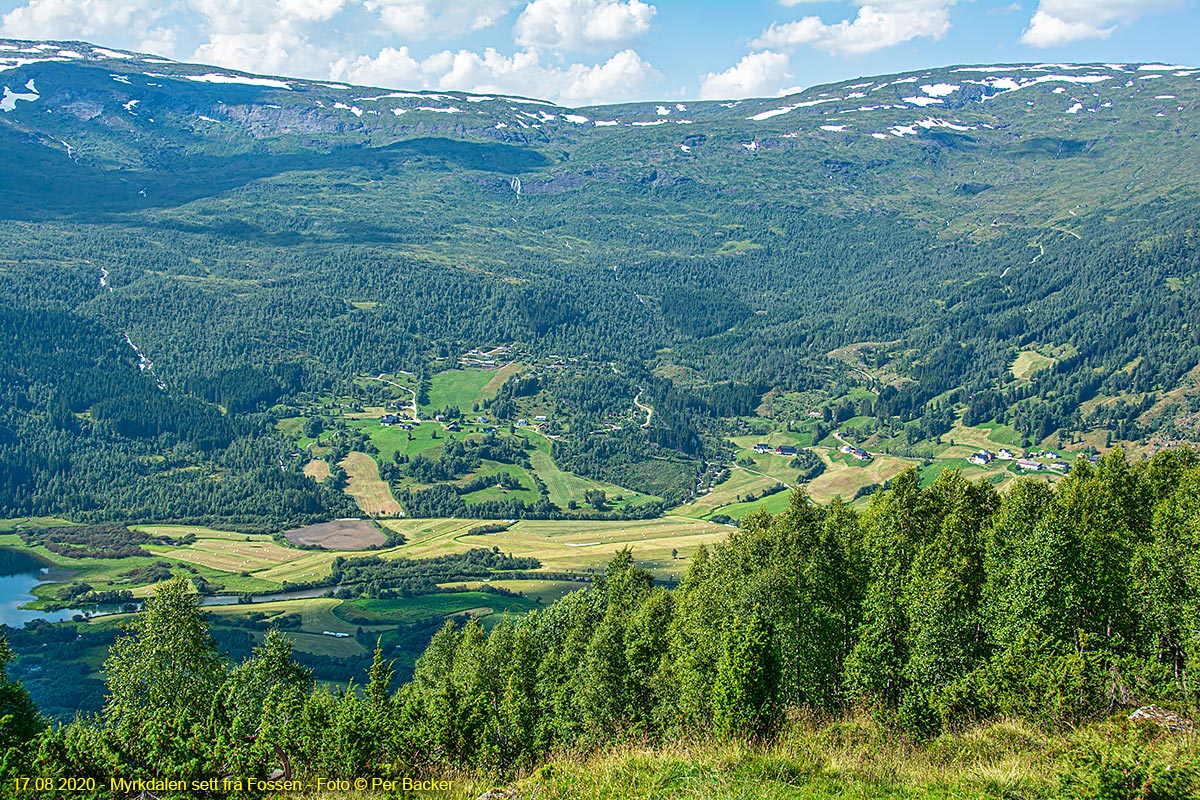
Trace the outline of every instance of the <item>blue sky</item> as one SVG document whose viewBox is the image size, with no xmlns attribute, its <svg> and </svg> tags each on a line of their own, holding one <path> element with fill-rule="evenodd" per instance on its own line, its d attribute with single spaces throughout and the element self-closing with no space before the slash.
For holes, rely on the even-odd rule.
<svg viewBox="0 0 1200 800">
<path fill-rule="evenodd" d="M 856 0 L 841 3 L 812 0 L 455 0 L 0 0 L 0 35 L 13 38 L 74 39 L 247 71 L 350 82 L 394 88 L 518 93 L 575 105 L 632 100 L 726 99 L 777 94 L 830 81 L 958 63 L 1158 61 L 1189 65 L 1200 60 L 1200 11 L 1195 0 Z"/>
</svg>

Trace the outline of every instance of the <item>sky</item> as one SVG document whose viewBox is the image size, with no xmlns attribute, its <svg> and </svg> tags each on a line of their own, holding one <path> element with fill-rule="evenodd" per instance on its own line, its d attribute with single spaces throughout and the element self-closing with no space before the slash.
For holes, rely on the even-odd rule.
<svg viewBox="0 0 1200 800">
<path fill-rule="evenodd" d="M 0 38 L 74 40 L 244 71 L 412 90 L 453 90 L 541 97 L 569 106 L 649 100 L 728 99 L 782 95 L 822 83 L 955 64 L 1034 62 L 1159 62 L 1188 65 L 1200 60 L 1200 0 L 747 0 L 741 3 L 718 0 L 0 0 Z"/>
</svg>

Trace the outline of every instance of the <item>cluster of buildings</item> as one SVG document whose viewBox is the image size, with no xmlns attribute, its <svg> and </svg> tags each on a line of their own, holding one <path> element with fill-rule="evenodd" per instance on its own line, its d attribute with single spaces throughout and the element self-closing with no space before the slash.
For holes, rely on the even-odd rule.
<svg viewBox="0 0 1200 800">
<path fill-rule="evenodd" d="M 774 447 L 764 443 L 760 443 L 755 445 L 753 449 L 755 453 L 762 454 L 773 454 L 781 456 L 795 457 L 798 453 L 797 447 L 785 445 Z"/>
<path fill-rule="evenodd" d="M 397 427 L 403 430 L 412 430 L 414 426 L 411 420 L 403 418 L 395 414 L 383 414 L 379 421 L 382 427 Z"/>
<path fill-rule="evenodd" d="M 1025 471 L 1043 471 L 1048 469 L 1066 474 L 1070 469 L 1070 465 L 1066 462 L 1061 460 L 1059 453 L 1052 451 L 1036 451 L 1029 453 L 1027 457 L 1020 458 L 1011 450 L 1004 448 L 997 453 L 993 453 L 986 449 L 979 450 L 969 457 L 969 462 L 978 466 L 990 466 L 995 460 L 1006 461 L 1015 461 L 1018 468 Z M 1056 459 L 1049 466 L 1033 458 L 1039 458 Z"/>
<path fill-rule="evenodd" d="M 1020 469 L 1030 471 L 1042 471 L 1047 469 L 1065 474 L 1070 471 L 1070 466 L 1067 462 L 1061 461 L 1056 461 L 1048 466 L 1041 462 L 1029 459 L 1019 459 L 1016 464 Z"/>
<path fill-rule="evenodd" d="M 493 368 L 499 366 L 501 361 L 509 357 L 512 349 L 507 346 L 500 346 L 486 350 L 476 348 L 467 352 L 458 359 L 460 364 L 467 367 L 486 368 Z"/>
<path fill-rule="evenodd" d="M 873 458 L 869 453 L 861 448 L 849 444 L 845 444 L 839 449 L 843 454 L 847 454 L 861 461 L 869 461 Z"/>
</svg>

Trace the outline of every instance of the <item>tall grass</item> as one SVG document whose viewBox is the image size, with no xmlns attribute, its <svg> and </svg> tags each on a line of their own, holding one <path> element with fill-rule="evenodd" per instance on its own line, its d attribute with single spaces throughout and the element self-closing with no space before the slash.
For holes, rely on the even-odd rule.
<svg viewBox="0 0 1200 800">
<path fill-rule="evenodd" d="M 1200 798 L 1200 752 L 1195 734 L 1165 732 L 1152 725 L 1134 725 L 1119 717 L 1074 731 L 1047 733 L 1020 721 L 1002 720 L 918 743 L 881 725 L 867 716 L 855 716 L 824 724 L 794 719 L 776 741 L 759 745 L 702 738 L 657 745 L 625 744 L 587 754 L 563 753 L 519 779 L 496 783 L 465 775 L 456 779 L 454 796 L 473 799 L 496 787 L 505 791 L 495 797 L 546 800 L 766 800 L 836 798 L 863 800 L 902 798 L 913 800 L 987 799 L 1022 800 L 1072 798 L 1103 800 L 1180 800 Z"/>
</svg>

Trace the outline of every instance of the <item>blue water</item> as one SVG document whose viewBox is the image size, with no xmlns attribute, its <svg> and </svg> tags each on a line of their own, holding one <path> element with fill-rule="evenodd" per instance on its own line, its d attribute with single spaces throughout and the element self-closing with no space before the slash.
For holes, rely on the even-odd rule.
<svg viewBox="0 0 1200 800">
<path fill-rule="evenodd" d="M 36 599 L 31 590 L 39 584 L 46 582 L 49 570 L 41 561 L 25 553 L 0 548 L 0 623 L 19 628 L 29 621 L 39 619 L 56 622 L 69 620 L 82 611 L 69 609 L 52 612 L 28 610 L 19 607 Z"/>
<path fill-rule="evenodd" d="M 87 612 L 76 609 L 65 609 L 53 612 L 23 609 L 22 605 L 37 599 L 32 592 L 34 587 L 49 580 L 49 568 L 41 561 L 25 552 L 0 548 L 0 623 L 16 628 L 22 627 L 25 623 L 37 619 L 53 622 L 70 621 L 77 615 L 92 616 L 102 616 L 117 611 L 112 607 L 91 607 Z M 318 597 L 323 596 L 329 589 L 317 588 L 253 596 L 253 603 Z M 221 595 L 201 598 L 201 606 L 231 605 L 239 602 L 236 596 Z"/>
</svg>

